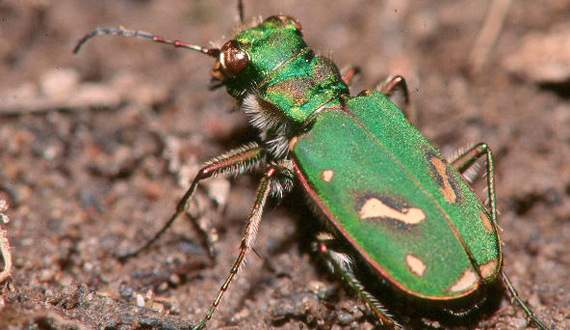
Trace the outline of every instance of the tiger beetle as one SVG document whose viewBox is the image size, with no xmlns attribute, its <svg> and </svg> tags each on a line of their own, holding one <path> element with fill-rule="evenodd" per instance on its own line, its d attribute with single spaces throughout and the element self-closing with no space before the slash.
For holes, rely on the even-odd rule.
<svg viewBox="0 0 570 330">
<path fill-rule="evenodd" d="M 521 298 L 502 268 L 501 242 L 498 234 L 493 157 L 488 145 L 481 142 L 448 161 L 410 122 L 407 112 L 408 96 L 405 79 L 393 75 L 377 88 L 351 96 L 348 85 L 350 73 L 343 77 L 330 59 L 318 55 L 304 43 L 300 22 L 291 17 L 276 14 L 253 27 L 243 29 L 220 48 L 208 48 L 159 37 L 145 32 L 123 29 L 97 29 L 80 39 L 73 52 L 78 52 L 86 41 L 98 35 L 130 36 L 200 52 L 216 59 L 211 74 L 215 86 L 224 86 L 248 117 L 252 127 L 258 131 L 257 140 L 227 152 L 205 163 L 178 204 L 174 213 L 161 230 L 143 247 L 123 257 L 134 256 L 149 246 L 183 213 L 201 181 L 218 175 L 239 174 L 261 169 L 264 173 L 246 223 L 239 254 L 205 316 L 193 329 L 203 329 L 214 313 L 253 244 L 266 202 L 271 197 L 280 199 L 296 185 L 301 187 L 315 212 L 326 224 L 326 231 L 317 235 L 315 246 L 336 274 L 365 301 L 381 326 L 390 329 L 404 328 L 368 288 L 379 282 L 386 284 L 401 297 L 422 302 L 425 306 L 438 305 L 449 316 L 466 315 L 477 309 L 485 300 L 485 290 L 500 279 L 512 298 L 526 313 L 528 321 L 543 329 L 547 329 Z M 487 206 L 478 198 L 464 175 L 482 156 L 486 161 Z M 455 302 L 468 300 L 470 307 L 457 310 Z M 363 268 L 371 275 L 364 281 L 358 275 Z M 243 23 L 243 1 L 238 1 L 240 19 Z"/>
</svg>

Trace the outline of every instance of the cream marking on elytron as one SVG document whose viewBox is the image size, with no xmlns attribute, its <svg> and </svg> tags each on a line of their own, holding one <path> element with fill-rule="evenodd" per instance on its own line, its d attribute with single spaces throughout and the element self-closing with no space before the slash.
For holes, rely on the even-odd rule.
<svg viewBox="0 0 570 330">
<path fill-rule="evenodd" d="M 478 280 L 477 276 L 472 269 L 470 265 L 462 274 L 457 281 L 457 282 L 450 287 L 449 291 L 454 292 L 462 292 L 466 290 L 474 285 L 478 282 Z"/>
<path fill-rule="evenodd" d="M 409 208 L 404 208 L 400 211 L 393 208 L 381 201 L 380 199 L 372 197 L 366 200 L 359 212 L 359 216 L 360 220 L 365 220 L 375 218 L 387 218 L 396 220 L 408 224 L 417 224 L 425 220 L 425 214 L 422 209 L 413 207 Z"/>
<path fill-rule="evenodd" d="M 289 148 L 291 152 L 293 151 L 296 144 L 298 140 L 298 138 L 297 137 L 293 137 L 290 141 L 289 144 Z"/>
<path fill-rule="evenodd" d="M 457 197 L 455 192 L 452 187 L 449 180 L 450 180 L 446 173 L 447 167 L 445 163 L 439 158 L 433 157 L 430 161 L 439 175 L 441 176 L 442 180 L 443 186 L 439 186 L 439 188 L 444 197 L 446 201 L 452 204 L 456 202 Z"/>
<path fill-rule="evenodd" d="M 421 259 L 416 256 L 411 254 L 407 254 L 406 257 L 406 263 L 409 268 L 411 272 L 420 277 L 422 277 L 426 269 L 426 265 Z"/>
<path fill-rule="evenodd" d="M 494 275 L 498 265 L 498 263 L 497 259 L 494 259 L 486 263 L 482 264 L 478 266 L 479 273 L 481 274 L 481 277 L 485 279 L 490 278 Z"/>
<path fill-rule="evenodd" d="M 489 217 L 486 213 L 481 210 L 479 210 L 480 217 L 484 226 L 488 232 L 493 232 L 493 226 Z"/>
<path fill-rule="evenodd" d="M 331 169 L 326 169 L 322 171 L 320 176 L 323 181 L 327 183 L 331 182 L 332 179 L 334 175 L 334 171 Z"/>
</svg>

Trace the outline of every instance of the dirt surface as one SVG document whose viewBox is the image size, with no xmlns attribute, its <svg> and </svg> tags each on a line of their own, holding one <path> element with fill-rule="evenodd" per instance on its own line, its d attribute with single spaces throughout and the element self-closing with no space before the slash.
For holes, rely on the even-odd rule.
<svg viewBox="0 0 570 330">
<path fill-rule="evenodd" d="M 9 202 L 7 230 L 14 261 L 11 280 L 4 285 L 0 302 L 0 329 L 186 329 L 203 316 L 237 254 L 243 223 L 253 199 L 259 175 L 213 181 L 200 187 L 191 213 L 218 229 L 217 258 L 212 263 L 199 236 L 187 220 L 181 219 L 150 250 L 121 264 L 112 254 L 138 248 L 170 215 L 191 178 L 205 160 L 256 137 L 241 112 L 230 113 L 234 102 L 223 89 L 208 92 L 210 57 L 131 38 L 103 37 L 91 41 L 78 56 L 70 53 L 77 39 L 96 27 L 129 27 L 206 46 L 226 41 L 238 25 L 235 1 L 130 0 L 74 1 L 70 0 L 0 1 L 0 196 Z M 570 9 L 569 0 L 514 0 L 505 15 L 501 15 L 500 1 L 245 1 L 245 17 L 266 17 L 273 14 L 286 13 L 300 20 L 307 42 L 320 53 L 332 57 L 341 69 L 357 64 L 363 73 L 352 87 L 353 93 L 372 87 L 390 73 L 406 76 L 419 114 L 419 129 L 446 153 L 483 140 L 492 147 L 496 160 L 497 194 L 505 256 L 504 267 L 522 296 L 551 329 L 570 329 L 570 299 L 570 47 L 564 47 Z M 329 274 L 310 253 L 309 237 L 315 222 L 300 199 L 294 196 L 267 208 L 253 253 L 207 328 L 240 329 L 372 329 L 371 320 L 363 315 L 363 303 Z M 459 328 L 496 329 L 525 329 L 525 313 L 509 304 L 506 293 L 495 311 Z"/>
</svg>

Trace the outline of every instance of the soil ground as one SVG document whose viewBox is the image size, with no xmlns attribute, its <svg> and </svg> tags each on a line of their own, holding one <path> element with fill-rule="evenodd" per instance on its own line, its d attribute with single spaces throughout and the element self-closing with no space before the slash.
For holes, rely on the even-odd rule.
<svg viewBox="0 0 570 330">
<path fill-rule="evenodd" d="M 203 316 L 237 254 L 244 220 L 252 203 L 259 175 L 215 180 L 200 187 L 191 212 L 218 229 L 217 258 L 213 262 L 187 219 L 180 219 L 151 249 L 121 264 L 112 254 L 138 248 L 170 215 L 192 176 L 205 160 L 256 137 L 242 112 L 230 112 L 234 102 L 223 89 L 208 92 L 210 57 L 131 38 L 103 37 L 90 41 L 77 56 L 70 52 L 78 38 L 97 27 L 129 27 L 206 46 L 224 43 L 238 25 L 235 1 L 131 0 L 74 1 L 70 0 L 0 1 L 0 195 L 8 201 L 10 222 L 5 224 L 14 260 L 11 280 L 4 285 L 0 302 L 0 329 L 186 329 Z M 494 149 L 501 237 L 504 243 L 504 269 L 533 310 L 552 329 L 570 329 L 570 85 L 568 32 L 570 0 L 520 0 L 512 3 L 506 14 L 501 16 L 500 1 L 367 1 L 245 0 L 245 17 L 265 17 L 283 12 L 300 20 L 307 43 L 343 68 L 357 65 L 362 73 L 352 86 L 353 93 L 372 87 L 390 73 L 406 76 L 419 117 L 418 128 L 445 153 L 484 140 Z M 296 193 L 279 204 L 271 203 L 265 213 L 254 252 L 207 328 L 216 329 L 372 329 L 371 320 L 363 315 L 364 304 L 316 262 L 309 244 L 315 221 Z M 455 329 L 525 329 L 525 314 L 503 294 L 497 309 Z M 501 29 L 478 40 L 487 19 Z"/>
</svg>

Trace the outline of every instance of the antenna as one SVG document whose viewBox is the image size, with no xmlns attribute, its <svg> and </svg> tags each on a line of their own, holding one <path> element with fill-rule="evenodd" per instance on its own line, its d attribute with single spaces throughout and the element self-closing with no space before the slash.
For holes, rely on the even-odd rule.
<svg viewBox="0 0 570 330">
<path fill-rule="evenodd" d="M 131 30 L 121 27 L 119 28 L 100 28 L 96 29 L 79 40 L 73 50 L 73 53 L 77 54 L 81 48 L 89 39 L 102 35 L 111 35 L 135 37 L 150 40 L 154 42 L 161 43 L 173 46 L 177 48 L 183 48 L 200 52 L 209 56 L 218 58 L 220 50 L 216 48 L 210 49 L 196 45 L 189 44 L 178 40 L 171 40 L 148 33 L 143 31 Z"/>
</svg>

